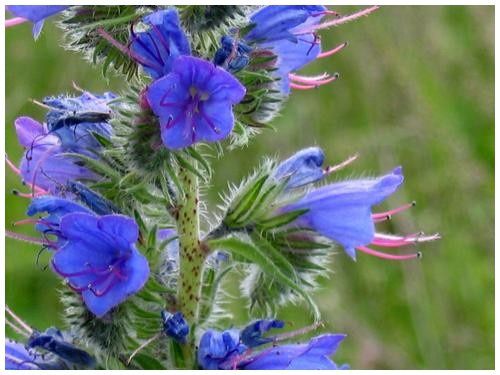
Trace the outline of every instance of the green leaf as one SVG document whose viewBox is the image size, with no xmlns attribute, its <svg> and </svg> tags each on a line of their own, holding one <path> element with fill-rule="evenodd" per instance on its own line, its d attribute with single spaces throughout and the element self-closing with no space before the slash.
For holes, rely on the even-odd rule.
<svg viewBox="0 0 500 375">
<path fill-rule="evenodd" d="M 315 321 L 320 321 L 320 313 L 318 308 L 308 293 L 306 292 L 283 272 L 269 257 L 258 248 L 252 244 L 230 236 L 229 238 L 217 239 L 209 241 L 209 246 L 213 249 L 225 249 L 240 256 L 244 257 L 251 261 L 255 264 L 259 266 L 261 270 L 271 277 L 290 288 L 305 299 L 311 309 Z"/>
<path fill-rule="evenodd" d="M 294 267 L 282 253 L 277 249 L 266 239 L 258 233 L 254 232 L 251 238 L 259 248 L 261 248 L 264 253 L 271 258 L 272 258 L 277 267 L 283 270 L 284 274 L 290 277 L 295 283 L 299 283 L 299 279 Z"/>
<path fill-rule="evenodd" d="M 142 369 L 147 370 L 166 370 L 167 368 L 159 361 L 155 358 L 146 354 L 142 353 L 138 353 L 133 359 L 132 362 L 134 365 Z"/>
</svg>

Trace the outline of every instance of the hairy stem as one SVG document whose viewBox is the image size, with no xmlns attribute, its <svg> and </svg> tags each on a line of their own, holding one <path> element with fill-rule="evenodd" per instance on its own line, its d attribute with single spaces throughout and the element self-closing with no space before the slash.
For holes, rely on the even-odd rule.
<svg viewBox="0 0 500 375">
<path fill-rule="evenodd" d="M 184 191 L 184 196 L 179 205 L 177 217 L 177 227 L 179 239 L 180 249 L 179 259 L 180 263 L 180 272 L 178 284 L 177 298 L 178 308 L 184 315 L 191 327 L 190 338 L 187 343 L 183 345 L 184 359 L 187 367 L 192 367 L 194 364 L 194 330 L 198 317 L 198 307 L 200 299 L 202 276 L 205 254 L 201 246 L 199 235 L 198 189 L 198 181 L 196 176 L 188 170 L 181 168 L 179 172 L 179 179 Z"/>
</svg>

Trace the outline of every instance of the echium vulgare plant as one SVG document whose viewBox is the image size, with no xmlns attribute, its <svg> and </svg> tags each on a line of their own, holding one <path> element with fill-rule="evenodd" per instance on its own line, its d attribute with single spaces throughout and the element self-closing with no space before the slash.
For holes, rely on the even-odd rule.
<svg viewBox="0 0 500 375">
<path fill-rule="evenodd" d="M 331 358 L 346 334 L 321 332 L 321 314 L 311 295 L 318 287 L 318 277 L 329 275 L 329 262 L 335 246 L 339 246 L 354 260 L 359 252 L 392 261 L 419 258 L 421 253 L 400 254 L 382 251 L 437 239 L 438 235 L 411 234 L 401 235 L 378 233 L 375 225 L 414 204 L 376 213 L 374 207 L 396 191 L 404 181 L 402 167 L 395 167 L 376 178 L 353 179 L 330 184 L 327 177 L 354 161 L 356 155 L 337 165 L 325 166 L 323 151 L 317 147 L 304 148 L 283 161 L 267 158 L 239 185 L 229 187 L 217 212 L 206 212 L 203 197 L 214 171 L 210 161 L 213 156 L 221 157 L 266 130 L 294 90 L 310 90 L 337 80 L 338 74 L 300 75 L 300 68 L 320 58 L 328 58 L 346 47 L 346 42 L 329 49 L 321 43 L 321 32 L 372 13 L 379 7 L 369 7 L 345 16 L 323 6 L 108 6 L 76 5 L 68 6 L 8 6 L 7 27 L 31 21 L 37 38 L 47 17 L 55 18 L 64 35 L 64 48 L 80 52 L 92 64 L 100 65 L 105 76 L 111 73 L 122 76 L 127 88 L 122 92 L 91 93 L 74 85 L 75 95 L 53 95 L 34 101 L 47 111 L 44 119 L 19 116 L 14 124 L 24 155 L 17 164 L 7 158 L 7 163 L 27 188 L 16 196 L 29 199 L 28 218 L 20 218 L 14 225 L 33 225 L 40 236 L 34 238 L 16 231 L 5 231 L 9 237 L 33 243 L 50 253 L 49 269 L 61 280 L 60 293 L 65 327 L 38 331 L 6 306 L 6 322 L 19 341 L 6 340 L 6 367 L 17 369 L 344 369 Z M 286 325 L 278 316 L 281 305 L 304 302 L 310 311 L 310 326 L 280 332 Z M 248 303 L 249 323 L 232 324 L 227 282 L 239 280 L 241 293 Z"/>
</svg>

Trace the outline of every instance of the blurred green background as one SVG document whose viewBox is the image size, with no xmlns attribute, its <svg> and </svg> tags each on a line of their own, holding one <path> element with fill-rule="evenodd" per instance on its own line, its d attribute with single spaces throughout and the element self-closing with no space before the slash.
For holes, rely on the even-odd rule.
<svg viewBox="0 0 500 375">
<path fill-rule="evenodd" d="M 339 71 L 342 79 L 317 90 L 293 93 L 281 117 L 274 122 L 277 131 L 266 131 L 246 148 L 229 153 L 227 158 L 215 162 L 217 169 L 210 196 L 213 205 L 228 181 L 237 182 L 267 154 L 285 157 L 302 147 L 316 145 L 323 147 L 331 164 L 336 163 L 359 151 L 360 157 L 354 165 L 338 174 L 337 178 L 380 174 L 398 165 L 404 166 L 406 181 L 402 189 L 388 200 L 384 209 L 416 199 L 418 207 L 395 217 L 390 225 L 380 229 L 401 233 L 438 231 L 444 236 L 440 242 L 419 246 L 425 257 L 420 261 L 401 262 L 385 261 L 360 254 L 356 263 L 339 251 L 332 265 L 335 272 L 316 295 L 329 330 L 349 334 L 335 357 L 340 363 L 349 362 L 353 368 L 406 369 L 494 369 L 494 49 L 494 7 L 446 6 L 442 7 L 385 7 L 371 16 L 323 33 L 324 46 L 331 47 L 348 40 L 349 47 L 334 57 L 315 62 L 305 72 L 316 73 Z M 13 122 L 17 116 L 26 115 L 42 120 L 43 111 L 27 100 L 70 91 L 72 80 L 89 91 L 118 90 L 122 87 L 120 79 L 107 80 L 75 54 L 59 48 L 61 33 L 49 21 L 39 40 L 34 43 L 28 24 L 6 30 L 6 149 L 12 161 L 19 161 L 23 152 L 15 137 Z M 44 255 L 37 266 L 35 262 L 38 247 L 6 239 L 6 302 L 21 316 L 38 329 L 59 324 L 61 312 L 56 291 L 59 281 L 49 270 L 43 270 L 49 259 Z M 6 226 L 24 217 L 28 201 L 10 194 L 12 188 L 22 189 L 16 176 L 6 170 Z M 299 305 L 284 310 L 282 317 L 299 327 L 306 323 L 306 315 Z M 243 324 L 245 310 L 241 309 L 234 324 Z M 357 8 L 342 6 L 335 10 L 347 13 Z"/>
</svg>

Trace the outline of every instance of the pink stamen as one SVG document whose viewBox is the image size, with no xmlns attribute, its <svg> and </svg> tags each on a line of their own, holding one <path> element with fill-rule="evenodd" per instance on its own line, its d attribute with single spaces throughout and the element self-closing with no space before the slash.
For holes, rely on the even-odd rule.
<svg viewBox="0 0 500 375">
<path fill-rule="evenodd" d="M 333 10 L 326 10 L 322 12 L 319 14 L 324 15 L 332 15 L 336 17 L 340 16 L 340 13 L 337 12 Z"/>
<path fill-rule="evenodd" d="M 326 73 L 323 74 L 318 76 L 304 76 L 291 73 L 290 72 L 289 77 L 290 79 L 298 83 L 302 83 L 312 85 L 320 85 L 328 83 L 337 78 L 335 73 L 334 77 Z"/>
<path fill-rule="evenodd" d="M 325 58 L 331 56 L 335 54 L 343 49 L 348 46 L 348 42 L 345 42 L 332 49 L 321 53 L 317 55 L 317 58 Z"/>
<path fill-rule="evenodd" d="M 326 175 L 337 171 L 342 169 L 347 166 L 353 162 L 357 159 L 359 155 L 357 154 L 355 154 L 344 161 L 338 164 L 333 166 L 329 166 L 324 170 L 324 174 Z"/>
<path fill-rule="evenodd" d="M 315 31 L 325 29 L 343 24 L 357 19 L 370 14 L 380 8 L 380 6 L 371 6 L 373 7 L 366 8 L 360 11 L 347 16 L 342 17 L 332 20 L 316 25 L 315 25 L 310 28 L 298 31 L 296 35 L 304 34 L 308 34 Z"/>
<path fill-rule="evenodd" d="M 45 195 L 48 193 L 23 193 L 16 190 L 14 190 L 13 193 L 15 195 L 23 198 L 27 198 L 30 199 Z"/>
<path fill-rule="evenodd" d="M 373 245 L 384 247 L 398 247 L 410 245 L 422 242 L 427 242 L 437 240 L 441 238 L 439 234 L 435 234 L 427 236 L 424 236 L 423 233 L 412 234 L 404 237 L 400 236 L 395 236 L 376 233 L 373 241 L 372 242 Z"/>
<path fill-rule="evenodd" d="M 20 327 L 24 329 L 25 331 L 31 335 L 33 333 L 33 329 L 25 322 L 10 309 L 8 305 L 5 305 L 5 310 L 11 317 L 13 319 L 18 323 Z"/>
<path fill-rule="evenodd" d="M 360 246 L 356 248 L 356 249 L 367 254 L 383 259 L 394 260 L 406 260 L 420 258 L 422 257 L 422 254 L 419 252 L 411 254 L 401 255 L 395 255 L 382 252 L 371 249 L 365 246 Z"/>
<path fill-rule="evenodd" d="M 315 330 L 319 327 L 323 326 L 323 322 L 318 322 L 305 327 L 292 331 L 284 333 L 277 335 L 273 338 L 273 342 L 277 342 L 287 340 L 294 337 L 301 335 L 304 335 L 310 332 Z"/>
<path fill-rule="evenodd" d="M 5 322 L 8 325 L 17 333 L 23 336 L 27 337 L 31 336 L 29 334 L 22 330 L 13 323 L 11 321 L 10 322 L 6 316 Z"/>
<path fill-rule="evenodd" d="M 39 219 L 29 218 L 21 220 L 20 220 L 13 223 L 14 227 L 15 226 L 30 224 L 37 224 L 41 221 Z"/>
<path fill-rule="evenodd" d="M 5 159 L 8 166 L 10 167 L 12 171 L 18 175 L 21 175 L 21 173 L 20 169 L 15 166 L 10 160 L 7 155 L 5 155 Z"/>
<path fill-rule="evenodd" d="M 295 82 L 290 82 L 290 87 L 297 89 L 303 89 L 305 90 L 325 85 L 338 79 L 340 74 L 336 73 L 334 75 L 326 79 L 314 79 L 318 77 L 311 77 L 301 76 L 293 74 L 289 74 L 290 79 Z M 300 83 L 299 84 L 295 83 L 296 82 Z M 305 85 L 300 84 L 301 83 Z"/>
<path fill-rule="evenodd" d="M 318 86 L 308 85 L 301 85 L 291 82 L 289 84 L 292 89 L 301 90 L 307 90 L 314 89 Z"/>
<path fill-rule="evenodd" d="M 23 241 L 28 243 L 53 247 L 53 243 L 49 241 L 38 238 L 25 235 L 19 233 L 13 232 L 7 230 L 5 231 L 6 237 L 8 237 L 14 239 Z"/>
<path fill-rule="evenodd" d="M 13 18 L 12 18 L 5 20 L 5 28 L 10 27 L 27 22 L 28 20 L 28 19 L 20 17 L 15 17 Z"/>
<path fill-rule="evenodd" d="M 392 215 L 393 215 L 406 210 L 416 205 L 415 201 L 412 202 L 404 205 L 391 210 L 379 213 L 372 214 L 372 219 L 374 219 L 374 221 L 382 221 L 390 219 Z"/>
<path fill-rule="evenodd" d="M 120 281 L 115 278 L 113 278 L 106 287 L 102 290 L 97 290 L 93 288 L 88 289 L 97 297 L 100 297 L 108 293 L 108 292 Z M 102 281 L 101 281 L 98 283 L 102 283 Z"/>
</svg>

